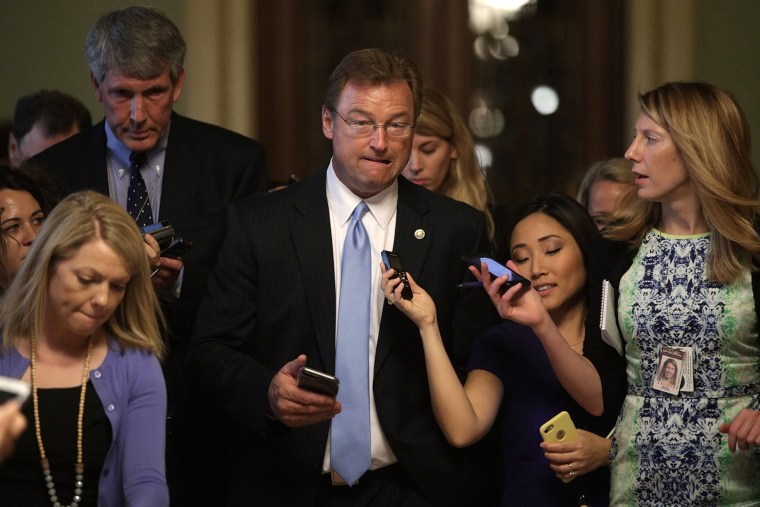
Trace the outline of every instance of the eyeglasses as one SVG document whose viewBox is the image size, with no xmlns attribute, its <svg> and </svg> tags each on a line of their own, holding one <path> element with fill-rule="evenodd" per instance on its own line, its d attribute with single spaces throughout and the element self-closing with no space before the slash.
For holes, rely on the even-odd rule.
<svg viewBox="0 0 760 507">
<path fill-rule="evenodd" d="M 388 136 L 393 137 L 408 137 L 411 133 L 414 127 L 412 124 L 392 122 L 384 124 L 377 124 L 376 122 L 365 120 L 346 120 L 341 114 L 334 110 L 335 114 L 348 126 L 349 131 L 352 136 L 361 137 L 367 137 L 373 134 L 378 127 L 384 128 Z"/>
</svg>

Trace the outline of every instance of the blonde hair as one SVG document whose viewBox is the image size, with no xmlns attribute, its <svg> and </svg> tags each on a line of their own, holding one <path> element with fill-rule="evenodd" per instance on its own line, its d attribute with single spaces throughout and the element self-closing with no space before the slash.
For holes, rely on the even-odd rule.
<svg viewBox="0 0 760 507">
<path fill-rule="evenodd" d="M 610 159 L 600 160 L 591 166 L 586 173 L 580 185 L 576 200 L 587 210 L 589 206 L 589 193 L 592 185 L 599 181 L 607 181 L 634 186 L 634 177 L 632 171 L 632 163 L 624 158 L 612 158 Z"/>
<path fill-rule="evenodd" d="M 12 347 L 14 338 L 39 336 L 46 311 L 49 283 L 60 261 L 73 257 L 84 244 L 94 240 L 103 240 L 120 258 L 130 276 L 123 299 L 104 325 L 106 331 L 115 338 L 122 348 L 135 348 L 149 350 L 162 359 L 166 348 L 161 335 L 165 328 L 165 322 L 151 282 L 149 266 L 142 239 L 133 219 L 107 196 L 91 191 L 84 191 L 70 195 L 54 208 L 42 226 L 22 267 L 6 293 L 0 306 L 0 321 L 3 331 L 3 346 Z"/>
<path fill-rule="evenodd" d="M 728 93 L 712 85 L 699 82 L 671 82 L 639 96 L 641 111 L 669 133 L 680 153 L 688 172 L 690 182 L 698 197 L 702 214 L 711 232 L 711 245 L 707 261 L 707 271 L 709 279 L 723 283 L 735 281 L 750 265 L 752 259 L 760 256 L 760 238 L 755 228 L 760 210 L 760 202 L 757 197 L 760 184 L 750 158 L 750 133 L 747 120 L 739 105 Z M 661 212 L 661 203 L 639 200 L 635 202 L 629 196 L 621 208 L 621 213 L 612 218 L 619 220 L 604 229 L 604 234 L 613 239 L 626 240 L 636 247 L 640 243 L 647 231 L 658 222 Z"/>
<path fill-rule="evenodd" d="M 488 206 L 491 195 L 477 159 L 473 139 L 465 123 L 448 97 L 434 88 L 424 87 L 422 109 L 415 126 L 415 132 L 421 135 L 438 137 L 448 142 L 457 149 L 458 157 L 451 160 L 449 170 L 438 193 L 468 204 L 486 214 L 489 236 L 493 241 L 494 231 L 494 222 Z"/>
</svg>

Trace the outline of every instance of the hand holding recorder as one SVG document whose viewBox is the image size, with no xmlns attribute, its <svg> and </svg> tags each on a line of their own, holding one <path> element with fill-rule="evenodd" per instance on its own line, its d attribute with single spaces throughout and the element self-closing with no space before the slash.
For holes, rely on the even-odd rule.
<svg viewBox="0 0 760 507">
<path fill-rule="evenodd" d="M 435 304 L 427 292 L 416 283 L 410 274 L 405 273 L 406 284 L 401 277 L 396 275 L 395 268 L 389 270 L 384 262 L 380 264 L 382 276 L 381 285 L 384 296 L 389 305 L 394 305 L 406 315 L 421 329 L 425 327 L 436 325 L 437 321 Z M 403 295 L 407 287 L 413 296 L 408 298 Z"/>
</svg>

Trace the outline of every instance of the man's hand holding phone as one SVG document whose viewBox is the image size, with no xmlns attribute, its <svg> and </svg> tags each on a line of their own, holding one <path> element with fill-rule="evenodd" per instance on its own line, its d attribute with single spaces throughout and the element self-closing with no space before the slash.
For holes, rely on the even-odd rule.
<svg viewBox="0 0 760 507">
<path fill-rule="evenodd" d="M 145 250 L 151 266 L 151 276 L 154 289 L 159 291 L 168 289 L 177 281 L 180 273 L 184 265 L 180 258 L 166 257 L 162 256 L 159 243 L 150 233 L 145 233 L 143 237 L 145 244 Z"/>
<path fill-rule="evenodd" d="M 298 386 L 298 373 L 306 364 L 307 357 L 302 354 L 292 361 L 284 365 L 278 372 L 271 381 L 268 393 L 269 407 L 273 416 L 287 426 L 292 427 L 302 427 L 331 419 L 341 411 L 341 404 L 333 397 L 308 390 Z"/>
</svg>

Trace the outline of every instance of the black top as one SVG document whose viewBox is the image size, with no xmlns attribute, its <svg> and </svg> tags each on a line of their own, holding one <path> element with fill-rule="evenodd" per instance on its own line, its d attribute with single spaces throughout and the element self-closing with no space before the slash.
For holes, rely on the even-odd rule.
<svg viewBox="0 0 760 507">
<path fill-rule="evenodd" d="M 67 505 L 73 500 L 76 453 L 76 437 L 80 387 L 52 389 L 38 389 L 39 413 L 42 430 L 42 441 L 50 463 L 51 471 L 60 502 Z M 38 446 L 36 442 L 32 397 L 23 404 L 22 410 L 29 424 L 17 442 L 15 452 L 0 468 L 0 504 L 4 507 L 49 507 L 51 503 L 43 477 Z M 83 421 L 84 488 L 82 506 L 96 506 L 99 478 L 104 461 L 112 440 L 112 430 L 101 401 L 92 384 L 88 380 Z"/>
</svg>

